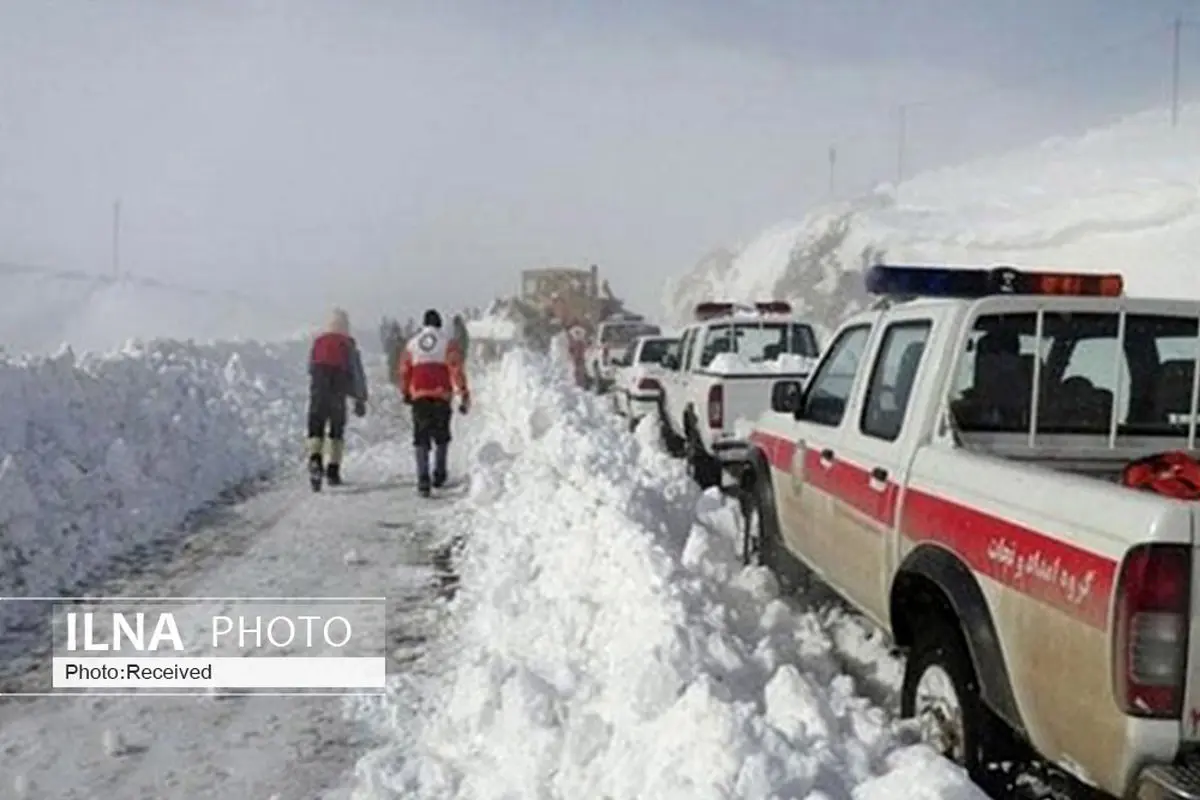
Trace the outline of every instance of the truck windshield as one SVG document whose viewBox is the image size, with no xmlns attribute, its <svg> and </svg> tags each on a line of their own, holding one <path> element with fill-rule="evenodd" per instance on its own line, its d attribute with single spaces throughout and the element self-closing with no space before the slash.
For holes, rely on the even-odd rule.
<svg viewBox="0 0 1200 800">
<path fill-rule="evenodd" d="M 1115 416 L 1116 434 L 1186 436 L 1192 415 L 1193 373 L 1197 352 L 1198 320 L 1194 317 L 1127 314 L 1122 337 L 1119 314 L 1045 312 L 1040 338 L 1037 334 L 1037 314 L 1031 313 L 980 315 L 960 358 L 950 404 L 960 431 L 1027 432 L 1032 426 L 1039 433 L 1109 434 Z M 1034 425 L 1034 361 L 1038 364 L 1036 421 Z"/>
<path fill-rule="evenodd" d="M 677 340 L 671 339 L 649 339 L 644 342 L 639 357 L 639 363 L 660 363 L 664 355 L 672 351 L 677 344 Z"/>
<path fill-rule="evenodd" d="M 818 355 L 816 339 L 811 327 L 803 323 L 761 323 L 749 322 L 713 325 L 706 330 L 700 365 L 708 366 L 719 353 L 736 353 L 753 363 L 776 360 L 784 353 L 813 358 Z"/>
<path fill-rule="evenodd" d="M 633 343 L 641 336 L 653 335 L 660 332 L 658 326 L 640 322 L 638 323 L 614 324 L 604 324 L 600 334 L 600 344 L 606 347 L 622 347 Z"/>
</svg>

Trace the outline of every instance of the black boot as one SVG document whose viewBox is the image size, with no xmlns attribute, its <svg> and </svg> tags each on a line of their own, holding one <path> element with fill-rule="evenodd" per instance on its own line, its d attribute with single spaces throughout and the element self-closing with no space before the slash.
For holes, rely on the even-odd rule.
<svg viewBox="0 0 1200 800">
<path fill-rule="evenodd" d="M 321 489 L 323 474 L 323 468 L 322 459 L 319 454 L 315 454 L 309 457 L 308 464 L 308 469 L 311 487 L 315 492 Z"/>
<path fill-rule="evenodd" d="M 338 486 L 342 485 L 342 480 L 340 474 L 340 465 L 337 463 L 331 463 L 326 466 L 325 474 L 327 482 L 332 486 Z"/>
<path fill-rule="evenodd" d="M 447 476 L 445 472 L 435 471 L 432 477 L 432 486 L 435 488 L 441 488 L 447 483 Z"/>
</svg>

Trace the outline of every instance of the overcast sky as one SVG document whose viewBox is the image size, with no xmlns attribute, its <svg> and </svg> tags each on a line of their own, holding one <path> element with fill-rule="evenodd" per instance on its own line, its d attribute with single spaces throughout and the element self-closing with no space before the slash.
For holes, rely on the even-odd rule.
<svg viewBox="0 0 1200 800">
<path fill-rule="evenodd" d="M 838 145 L 837 191 L 845 195 L 893 177 L 896 167 L 896 102 L 933 100 L 909 111 L 909 170 L 932 166 L 1074 130 L 1167 100 L 1170 73 L 1168 24 L 1185 0 L 560 0 L 388 1 L 380 0 L 0 1 L 0 260 L 100 271 L 110 268 L 111 202 L 122 199 L 122 265 L 134 272 L 182 282 L 239 286 L 299 315 L 322 315 L 328 303 L 346 304 L 358 319 L 477 301 L 516 286 L 516 272 L 524 267 L 598 263 L 619 293 L 655 307 L 661 282 L 719 244 L 735 245 L 772 223 L 801 214 L 828 193 L 828 147 Z M 1185 33 L 1185 78 L 1200 83 L 1200 28 Z"/>
</svg>

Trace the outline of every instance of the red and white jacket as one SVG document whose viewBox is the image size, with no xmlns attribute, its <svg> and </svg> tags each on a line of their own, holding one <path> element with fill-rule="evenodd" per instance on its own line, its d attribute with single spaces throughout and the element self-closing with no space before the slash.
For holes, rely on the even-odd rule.
<svg viewBox="0 0 1200 800">
<path fill-rule="evenodd" d="M 401 392 L 411 400 L 426 399 L 451 400 L 456 392 L 463 401 L 469 400 L 469 390 L 464 372 L 461 348 L 458 341 L 438 328 L 425 327 L 412 336 L 406 346 L 399 367 Z"/>
</svg>

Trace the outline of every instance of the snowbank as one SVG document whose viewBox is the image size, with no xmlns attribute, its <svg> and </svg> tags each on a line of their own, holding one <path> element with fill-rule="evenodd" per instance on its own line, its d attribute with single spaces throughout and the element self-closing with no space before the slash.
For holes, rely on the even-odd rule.
<svg viewBox="0 0 1200 800">
<path fill-rule="evenodd" d="M 715 356 L 706 369 L 711 372 L 722 374 L 760 374 L 765 375 L 785 373 L 807 373 L 814 367 L 815 359 L 788 353 L 780 354 L 776 359 L 765 361 L 753 361 L 741 355 L 733 353 L 720 353 Z"/>
<path fill-rule="evenodd" d="M 983 798 L 956 768 L 924 748 L 903 746 L 885 711 L 865 699 L 839 665 L 832 636 L 815 613 L 796 613 L 777 597 L 774 579 L 764 570 L 742 568 L 736 549 L 738 522 L 735 510 L 717 495 L 698 496 L 679 464 L 660 451 L 649 419 L 630 437 L 597 399 L 568 386 L 563 365 L 515 350 L 482 382 L 474 441 L 471 495 L 461 524 L 469 536 L 460 566 L 461 590 L 451 606 L 448 627 L 426 662 L 436 679 L 420 691 L 398 685 L 390 710 L 399 740 L 361 760 L 359 798 L 704 798 Z M 425 695 L 418 727 L 401 721 L 419 694 Z"/>
<path fill-rule="evenodd" d="M 114 355 L 77 357 L 68 349 L 50 357 L 0 361 L 0 500 L 0 596 L 53 596 L 102 571 L 113 559 L 176 529 L 188 514 L 216 498 L 222 492 L 270 471 L 298 454 L 305 392 L 306 342 L 267 344 L 249 342 L 203 345 L 170 341 L 131 343 Z"/>
<path fill-rule="evenodd" d="M 687 319 L 696 303 L 708 299 L 744 300 L 785 299 L 829 328 L 867 302 L 858 272 L 865 265 L 885 258 L 896 263 L 1007 264 L 1086 271 L 1121 271 L 1125 276 L 1128 293 L 1139 296 L 1200 297 L 1200 273 L 1191 266 L 1200 236 L 1200 106 L 1191 106 L 1182 114 L 1179 128 L 1171 129 L 1165 113 L 1156 109 L 1074 139 L 1058 138 L 1033 147 L 947 169 L 920 174 L 895 189 L 887 188 L 853 201 L 821 207 L 804 218 L 772 226 L 731 259 L 704 261 L 689 273 L 671 281 L 663 300 L 667 318 L 678 323 Z"/>
</svg>

